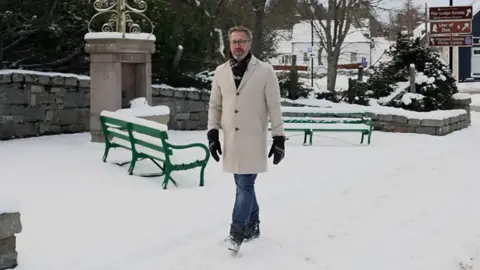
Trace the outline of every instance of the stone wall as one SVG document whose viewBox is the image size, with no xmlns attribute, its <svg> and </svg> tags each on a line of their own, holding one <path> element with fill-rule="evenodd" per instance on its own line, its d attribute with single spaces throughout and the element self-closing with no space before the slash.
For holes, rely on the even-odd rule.
<svg viewBox="0 0 480 270">
<path fill-rule="evenodd" d="M 209 92 L 205 92 L 203 93 L 197 90 L 183 90 L 179 91 L 172 88 L 164 87 L 153 87 L 152 92 L 152 103 L 155 105 L 167 105 L 170 109 L 170 114 L 169 129 L 178 130 L 203 130 L 207 129 Z"/>
<path fill-rule="evenodd" d="M 65 133 L 77 133 L 89 130 L 89 94 L 90 82 L 89 77 L 64 74 L 52 74 L 36 72 L 21 72 L 23 73 L 0 74 L 0 140 Z M 153 105 L 167 105 L 170 109 L 170 115 L 169 128 L 175 130 L 193 130 L 206 129 L 207 115 L 207 110 L 209 95 L 190 89 L 174 91 L 166 86 L 153 88 Z"/>
<path fill-rule="evenodd" d="M 90 82 L 89 77 L 65 74 L 52 74 L 26 71 L 21 73 L 0 74 L 0 140 L 53 134 L 85 132 L 89 130 L 89 94 Z M 203 130 L 207 128 L 208 92 L 202 92 L 192 89 L 176 89 L 166 86 L 154 86 L 152 90 L 152 105 L 167 105 L 170 109 L 170 120 L 168 125 L 171 130 Z M 431 119 L 420 117 L 409 118 L 403 115 L 370 113 L 370 117 L 374 120 L 375 129 L 392 132 L 410 132 L 437 135 L 443 135 L 468 126 L 470 122 L 470 99 L 465 97 L 457 101 L 457 108 L 467 112 L 439 121 L 437 117 Z M 305 106 L 297 103 L 284 101 L 283 106 Z"/>
<path fill-rule="evenodd" d="M 0 269 L 12 269 L 16 267 L 18 263 L 17 261 L 18 255 L 16 248 L 16 235 L 22 231 L 22 226 L 20 218 L 20 214 L 18 212 L 12 213 L 4 213 L 0 212 Z"/>
</svg>

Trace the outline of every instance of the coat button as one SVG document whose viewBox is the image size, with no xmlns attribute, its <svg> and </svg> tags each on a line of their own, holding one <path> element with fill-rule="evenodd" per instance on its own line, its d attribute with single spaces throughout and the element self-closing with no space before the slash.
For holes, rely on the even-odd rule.
<svg viewBox="0 0 480 270">
<path fill-rule="evenodd" d="M 238 113 L 238 110 L 235 110 L 235 113 Z"/>
<path fill-rule="evenodd" d="M 241 94 L 238 92 L 235 94 L 238 96 Z"/>
<path fill-rule="evenodd" d="M 239 130 L 238 126 L 236 129 L 235 127 L 235 131 L 238 131 Z"/>
</svg>

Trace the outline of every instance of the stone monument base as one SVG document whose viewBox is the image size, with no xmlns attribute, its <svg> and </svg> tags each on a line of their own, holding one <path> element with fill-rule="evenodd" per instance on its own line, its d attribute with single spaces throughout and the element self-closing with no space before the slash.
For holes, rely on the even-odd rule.
<svg viewBox="0 0 480 270">
<path fill-rule="evenodd" d="M 99 119 L 100 114 L 103 110 L 112 111 L 116 111 L 122 108 L 125 100 L 129 100 L 139 97 L 144 97 L 151 105 L 152 97 L 151 74 L 151 54 L 155 52 L 155 36 L 150 34 L 142 33 L 129 33 L 107 32 L 101 33 L 88 33 L 85 37 L 86 44 L 85 51 L 90 54 L 90 128 L 91 142 L 104 142 L 104 138 Z"/>
<path fill-rule="evenodd" d="M 19 234 L 22 230 L 22 226 L 20 218 L 20 213 L 16 212 L 17 213 L 0 213 L 0 270 L 11 269 L 15 268 L 18 264 L 17 258 L 18 254 L 16 250 L 16 238 L 15 234 Z"/>
</svg>

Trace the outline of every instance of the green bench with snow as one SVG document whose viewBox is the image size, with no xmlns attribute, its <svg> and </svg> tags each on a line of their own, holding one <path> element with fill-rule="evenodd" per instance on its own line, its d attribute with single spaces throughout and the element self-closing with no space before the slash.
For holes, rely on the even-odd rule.
<svg viewBox="0 0 480 270">
<path fill-rule="evenodd" d="M 282 107 L 282 111 L 284 124 L 284 130 L 287 132 L 304 132 L 304 145 L 307 145 L 307 138 L 308 140 L 308 145 L 313 145 L 313 136 L 315 132 L 357 132 L 361 133 L 361 137 L 360 144 L 364 143 L 365 136 L 367 136 L 367 143 L 371 144 L 371 137 L 373 130 L 373 122 L 371 118 L 367 117 L 365 112 L 361 112 L 348 110 L 342 110 L 330 108 L 317 108 L 295 107 Z M 295 115 L 293 116 L 284 116 L 286 115 Z"/>
<path fill-rule="evenodd" d="M 106 162 L 110 149 L 115 148 L 123 148 L 131 151 L 131 160 L 129 161 L 115 164 L 122 166 L 129 164 L 128 174 L 132 175 L 137 162 L 141 160 L 148 159 L 152 161 L 161 171 L 160 173 L 146 174 L 139 174 L 140 176 L 151 177 L 164 176 L 163 187 L 165 190 L 170 181 L 176 186 L 178 185 L 171 176 L 171 172 L 188 170 L 200 167 L 200 186 L 204 186 L 204 176 L 205 168 L 210 157 L 210 153 L 206 145 L 199 143 L 195 143 L 183 145 L 176 145 L 168 142 L 167 126 L 159 123 L 117 112 L 103 111 L 100 115 L 100 122 L 103 133 L 105 136 L 105 149 L 102 161 Z M 176 163 L 172 159 L 178 150 L 190 149 L 191 148 L 199 148 L 205 150 L 205 157 L 188 163 Z"/>
</svg>

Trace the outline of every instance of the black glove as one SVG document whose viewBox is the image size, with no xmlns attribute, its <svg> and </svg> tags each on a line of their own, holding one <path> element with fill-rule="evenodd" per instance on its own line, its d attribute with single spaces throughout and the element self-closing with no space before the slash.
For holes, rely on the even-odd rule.
<svg viewBox="0 0 480 270">
<path fill-rule="evenodd" d="M 219 155 L 222 155 L 221 145 L 219 139 L 219 133 L 218 129 L 212 129 L 207 132 L 207 136 L 209 144 L 209 148 L 211 155 L 217 162 L 220 160 Z"/>
<path fill-rule="evenodd" d="M 273 164 L 276 165 L 280 163 L 283 159 L 285 155 L 285 142 L 286 138 L 283 136 L 274 136 L 273 139 L 273 143 L 269 152 L 268 157 L 269 159 L 272 155 L 274 156 L 273 160 Z"/>
</svg>

